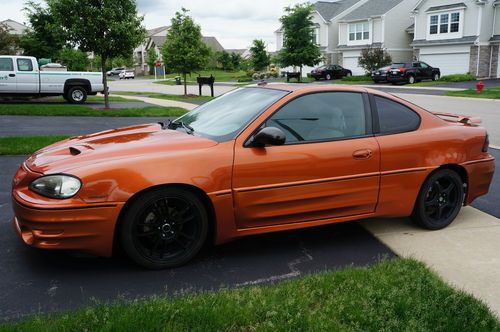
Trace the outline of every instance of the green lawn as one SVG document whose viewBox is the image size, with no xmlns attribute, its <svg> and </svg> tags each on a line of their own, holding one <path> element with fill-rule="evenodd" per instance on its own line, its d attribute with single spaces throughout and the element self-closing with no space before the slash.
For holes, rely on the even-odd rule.
<svg viewBox="0 0 500 332">
<path fill-rule="evenodd" d="M 62 140 L 68 138 L 68 136 L 28 136 L 26 137 L 0 137 L 0 155 L 29 155 L 42 148 L 49 145 Z"/>
<path fill-rule="evenodd" d="M 496 87 L 494 88 L 490 88 L 484 89 L 482 93 L 481 94 L 477 93 L 475 89 L 471 89 L 460 91 L 449 91 L 445 93 L 445 96 L 462 97 L 482 98 L 489 99 L 500 99 L 500 87 Z"/>
<path fill-rule="evenodd" d="M 199 74 L 202 76 L 208 76 L 212 75 L 216 77 L 216 82 L 220 82 L 237 81 L 241 77 L 246 77 L 246 71 L 225 71 L 218 69 L 213 70 L 207 70 L 201 71 L 197 73 L 192 72 L 191 76 L 187 75 L 187 81 L 196 82 L 196 78 Z M 172 73 L 174 74 L 168 74 L 164 77 L 172 79 L 178 76 L 183 76 L 178 74 Z M 147 75 L 143 78 L 154 79 L 154 75 Z M 157 79 L 162 79 L 164 75 L 160 75 Z"/>
<path fill-rule="evenodd" d="M 156 84 L 167 85 L 176 85 L 176 82 L 173 80 L 159 80 L 152 82 Z M 198 84 L 194 81 L 189 81 L 188 79 L 187 85 L 196 85 Z M 182 83 L 181 86 L 183 85 Z"/>
<path fill-rule="evenodd" d="M 176 107 L 164 107 L 156 106 L 140 108 L 113 109 L 107 110 L 98 110 L 82 105 L 60 104 L 56 105 L 44 104 L 0 104 L 0 115 L 25 115 L 48 116 L 86 116 L 109 117 L 152 117 L 175 116 L 180 116 L 187 112 L 185 109 Z"/>
<path fill-rule="evenodd" d="M 196 294 L 189 294 L 173 299 L 167 299 L 162 297 L 119 304 L 94 306 L 71 313 L 36 316 L 0 326 L 0 331 L 500 331 L 500 323 L 485 305 L 471 296 L 450 287 L 422 264 L 413 260 L 396 259 L 382 262 L 369 268 L 349 268 L 327 273 L 319 273 L 273 285 L 248 287 Z"/>
<path fill-rule="evenodd" d="M 109 99 L 110 102 L 140 102 L 140 100 L 128 99 L 116 96 L 110 96 Z M 87 102 L 100 102 L 104 103 L 104 96 L 98 95 L 94 96 L 88 96 L 87 98 Z M 48 98 L 48 100 L 58 102 L 65 102 L 64 98 L 61 96 L 59 97 L 54 97 Z"/>
<path fill-rule="evenodd" d="M 118 92 L 113 94 L 124 95 L 140 95 L 152 98 L 160 99 L 173 100 L 181 101 L 198 100 L 210 100 L 214 99 L 214 98 L 210 96 L 188 95 L 187 96 L 181 95 L 177 95 L 165 94 L 157 93 L 141 92 L 143 93 L 135 92 L 127 93 Z"/>
</svg>

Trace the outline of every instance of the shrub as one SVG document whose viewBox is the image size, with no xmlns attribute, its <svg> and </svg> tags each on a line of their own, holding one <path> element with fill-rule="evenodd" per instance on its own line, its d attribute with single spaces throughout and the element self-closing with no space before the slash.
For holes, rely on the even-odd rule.
<svg viewBox="0 0 500 332">
<path fill-rule="evenodd" d="M 342 77 L 342 81 L 370 81 L 371 79 L 369 75 L 360 75 L 356 76 L 347 76 L 343 78 Z"/>
<path fill-rule="evenodd" d="M 364 69 L 366 73 L 370 73 L 371 70 L 383 67 L 392 63 L 392 59 L 390 55 L 386 51 L 378 47 L 374 48 L 370 47 L 361 50 L 361 56 L 358 58 L 359 66 Z"/>
<path fill-rule="evenodd" d="M 473 75 L 468 73 L 466 74 L 454 74 L 442 76 L 440 79 L 442 81 L 448 82 L 452 82 L 471 81 L 476 80 L 476 77 Z"/>
<path fill-rule="evenodd" d="M 246 77 L 242 77 L 238 78 L 237 82 L 242 83 L 248 82 L 252 82 L 253 80 L 253 78 L 248 76 L 244 76 Z"/>
</svg>

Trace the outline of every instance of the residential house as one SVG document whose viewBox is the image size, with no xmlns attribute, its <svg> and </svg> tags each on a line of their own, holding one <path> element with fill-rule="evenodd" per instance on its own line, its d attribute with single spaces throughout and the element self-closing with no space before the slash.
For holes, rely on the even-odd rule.
<svg viewBox="0 0 500 332">
<path fill-rule="evenodd" d="M 154 48 L 159 59 L 161 59 L 161 49 L 166 40 L 168 31 L 170 27 L 168 26 L 163 26 L 154 29 L 148 30 L 146 39 L 144 43 L 134 50 L 134 54 L 136 61 L 136 70 L 143 73 L 147 73 L 149 71 L 149 67 L 147 64 L 147 53 L 150 48 Z M 203 36 L 203 42 L 208 46 L 215 52 L 225 50 L 215 37 L 207 37 Z"/>
<path fill-rule="evenodd" d="M 0 24 L 6 27 L 10 34 L 19 37 L 27 30 L 30 28 L 25 25 L 10 19 L 6 19 L 8 20 L 1 21 Z M 21 54 L 22 54 L 22 50 L 17 47 L 12 48 L 12 53 Z"/>
<path fill-rule="evenodd" d="M 315 32 L 313 38 L 319 46 L 324 58 L 324 63 L 338 63 L 338 50 L 335 48 L 338 43 L 338 20 L 341 16 L 354 10 L 367 0 L 339 0 L 334 2 L 330 1 L 319 1 L 314 4 L 314 11 L 312 15 L 312 19 L 315 25 Z M 276 41 L 276 51 L 282 50 L 283 45 L 283 32 L 281 28 L 275 31 Z M 304 75 L 312 69 L 307 67 L 302 69 Z M 284 71 L 294 70 L 292 68 L 283 68 Z"/>
<path fill-rule="evenodd" d="M 413 45 L 415 58 L 425 62 L 432 66 L 439 67 L 443 75 L 459 73 L 470 73 L 480 77 L 500 77 L 499 66 L 500 22 L 500 0 L 419 0 L 412 12 L 415 20 Z"/>
<path fill-rule="evenodd" d="M 250 58 L 251 54 L 249 49 L 248 48 L 246 49 L 226 49 L 226 52 L 231 53 L 229 54 L 234 53 L 239 54 L 243 59 L 247 59 Z"/>
<path fill-rule="evenodd" d="M 413 23 L 410 13 L 415 6 L 417 0 L 368 0 L 363 2 L 360 6 L 339 18 L 338 37 L 339 64 L 346 68 L 350 69 L 354 75 L 364 74 L 365 70 L 359 66 L 358 60 L 361 54 L 362 49 L 370 47 L 382 48 L 391 55 L 393 62 L 407 61 L 412 60 L 413 54 L 413 49 L 409 46 L 413 38 L 413 30 L 408 28 Z"/>
</svg>

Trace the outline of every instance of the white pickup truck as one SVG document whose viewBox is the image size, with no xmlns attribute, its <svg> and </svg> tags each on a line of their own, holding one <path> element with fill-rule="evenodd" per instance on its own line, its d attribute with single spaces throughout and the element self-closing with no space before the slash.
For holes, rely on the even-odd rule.
<svg viewBox="0 0 500 332">
<path fill-rule="evenodd" d="M 94 72 L 41 71 L 36 58 L 27 56 L 0 56 L 0 97 L 5 96 L 13 97 L 18 96 L 55 96 L 62 95 L 68 102 L 75 103 L 84 103 L 88 95 L 94 95 L 105 90 L 102 81 L 102 73 Z"/>
</svg>

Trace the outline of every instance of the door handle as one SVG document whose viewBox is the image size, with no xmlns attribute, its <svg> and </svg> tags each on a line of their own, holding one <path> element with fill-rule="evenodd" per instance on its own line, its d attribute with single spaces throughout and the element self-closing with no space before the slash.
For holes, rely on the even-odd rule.
<svg viewBox="0 0 500 332">
<path fill-rule="evenodd" d="M 17 75 L 13 74 L 9 74 L 9 77 L 15 77 Z"/>
<path fill-rule="evenodd" d="M 353 152 L 353 158 L 357 160 L 362 160 L 371 158 L 372 154 L 372 150 L 368 149 L 362 149 Z"/>
</svg>

